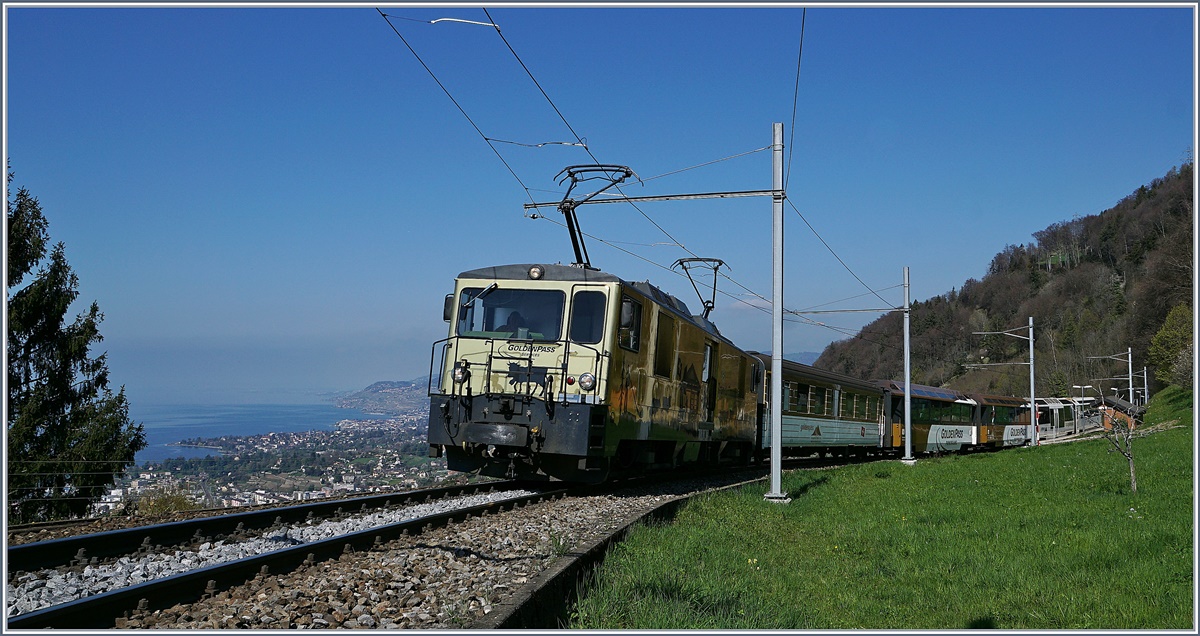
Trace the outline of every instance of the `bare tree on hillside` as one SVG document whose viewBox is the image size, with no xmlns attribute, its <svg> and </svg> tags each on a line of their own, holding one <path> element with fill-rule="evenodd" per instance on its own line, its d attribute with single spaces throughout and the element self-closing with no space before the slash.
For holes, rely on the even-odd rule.
<svg viewBox="0 0 1200 636">
<path fill-rule="evenodd" d="M 1134 414 L 1125 414 L 1112 409 L 1103 409 L 1104 437 L 1112 443 L 1113 447 L 1109 452 L 1118 452 L 1127 459 L 1130 476 L 1131 492 L 1137 494 L 1137 483 L 1133 448 L 1132 443 L 1136 430 L 1141 423 Z"/>
</svg>

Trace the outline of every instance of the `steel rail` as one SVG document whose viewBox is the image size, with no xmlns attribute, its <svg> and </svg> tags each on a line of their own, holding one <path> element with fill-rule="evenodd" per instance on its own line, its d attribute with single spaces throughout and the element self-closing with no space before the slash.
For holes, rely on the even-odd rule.
<svg viewBox="0 0 1200 636">
<path fill-rule="evenodd" d="M 204 597 L 246 582 L 261 574 L 279 574 L 292 571 L 306 564 L 336 558 L 346 552 L 368 550 L 378 543 L 394 540 L 406 534 L 419 532 L 487 513 L 497 512 L 554 498 L 567 493 L 566 489 L 541 492 L 503 501 L 484 504 L 397 523 L 266 553 L 240 560 L 211 566 L 186 573 L 131 586 L 8 618 L 6 627 L 10 630 L 51 628 L 64 629 L 113 629 L 116 620 L 134 612 L 150 612 L 171 607 L 177 604 L 194 602 Z"/>
<path fill-rule="evenodd" d="M 263 529 L 279 523 L 297 523 L 312 517 L 328 517 L 342 513 L 350 513 L 413 502 L 420 502 L 496 489 L 516 487 L 514 482 L 505 481 L 462 485 L 318 502 L 206 517 L 148 526 L 141 526 L 10 546 L 7 550 L 7 572 L 25 572 L 54 568 L 90 560 L 112 558 L 135 553 L 144 546 L 167 546 L 183 544 L 205 537 L 228 535 L 249 530 Z"/>
</svg>

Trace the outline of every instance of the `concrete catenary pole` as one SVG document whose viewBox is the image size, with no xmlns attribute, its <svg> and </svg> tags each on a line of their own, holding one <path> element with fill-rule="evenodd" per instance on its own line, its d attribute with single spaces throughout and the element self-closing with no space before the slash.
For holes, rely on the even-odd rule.
<svg viewBox="0 0 1200 636">
<path fill-rule="evenodd" d="M 1040 438 L 1037 425 L 1037 411 L 1035 395 L 1035 377 L 1034 354 L 1034 335 L 1033 318 L 1031 315 L 1028 320 L 1029 359 L 1030 375 L 1030 402 L 1031 410 L 1030 437 L 1033 445 L 1040 445 Z"/>
<path fill-rule="evenodd" d="M 765 496 L 768 501 L 786 503 L 791 500 L 781 491 L 782 431 L 782 359 L 784 354 L 783 339 L 783 320 L 784 314 L 783 291 L 783 215 L 785 194 L 783 190 L 783 123 L 773 123 L 773 130 L 773 276 L 773 330 L 771 363 L 770 414 L 771 465 L 770 490 Z"/>
<path fill-rule="evenodd" d="M 909 462 L 914 461 L 912 451 L 911 418 L 911 363 L 910 320 L 910 288 L 909 267 L 905 266 L 903 270 L 903 287 L 904 297 L 903 316 L 904 374 L 904 430 L 905 452 L 902 460 Z"/>
<path fill-rule="evenodd" d="M 1131 346 L 1127 350 L 1128 379 L 1129 389 L 1129 400 L 1131 405 L 1135 405 L 1133 378 L 1132 355 Z"/>
</svg>

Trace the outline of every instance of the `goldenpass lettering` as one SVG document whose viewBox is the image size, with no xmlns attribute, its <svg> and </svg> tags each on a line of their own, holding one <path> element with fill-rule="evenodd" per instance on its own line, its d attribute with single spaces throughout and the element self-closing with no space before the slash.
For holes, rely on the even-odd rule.
<svg viewBox="0 0 1200 636">
<path fill-rule="evenodd" d="M 554 344 L 546 345 L 537 345 L 529 343 L 509 343 L 505 349 L 509 353 L 555 353 L 559 346 Z"/>
</svg>

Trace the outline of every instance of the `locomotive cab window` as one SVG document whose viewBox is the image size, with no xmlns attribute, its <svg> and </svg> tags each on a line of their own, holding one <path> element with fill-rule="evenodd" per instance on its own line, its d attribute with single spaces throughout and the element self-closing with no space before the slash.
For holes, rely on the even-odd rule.
<svg viewBox="0 0 1200 636">
<path fill-rule="evenodd" d="M 642 304 L 625 295 L 622 299 L 618 336 L 618 344 L 623 348 L 635 352 L 640 351 L 642 314 Z"/>
<path fill-rule="evenodd" d="M 565 295 L 561 290 L 505 289 L 493 288 L 463 288 L 459 300 L 457 334 L 462 337 L 549 340 L 560 340 Z"/>
<path fill-rule="evenodd" d="M 578 291 L 573 298 L 571 311 L 569 339 L 577 343 L 592 344 L 599 343 L 603 337 L 606 300 L 603 292 L 595 291 Z"/>
</svg>

